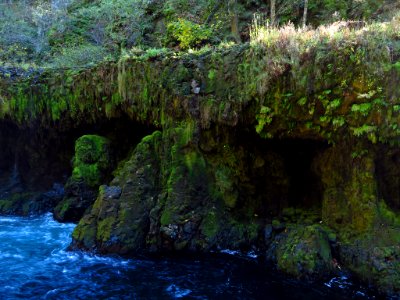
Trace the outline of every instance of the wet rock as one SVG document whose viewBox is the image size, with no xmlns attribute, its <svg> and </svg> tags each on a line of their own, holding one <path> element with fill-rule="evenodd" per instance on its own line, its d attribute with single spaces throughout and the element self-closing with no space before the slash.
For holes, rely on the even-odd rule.
<svg viewBox="0 0 400 300">
<path fill-rule="evenodd" d="M 105 186 L 104 189 L 104 197 L 110 199 L 117 199 L 121 196 L 122 190 L 120 187 L 116 186 L 109 186 L 111 187 Z"/>
<path fill-rule="evenodd" d="M 165 235 L 168 239 L 174 240 L 176 239 L 178 235 L 178 231 L 179 227 L 177 225 L 173 224 L 169 224 L 169 225 L 161 227 L 161 233 Z"/>
<path fill-rule="evenodd" d="M 397 299 L 400 295 L 400 247 L 397 242 L 393 238 L 394 234 L 398 236 L 400 232 L 394 229 L 384 229 L 379 232 L 373 233 L 368 239 L 352 241 L 351 243 L 346 243 L 339 248 L 340 259 L 355 275 L 364 281 L 377 287 L 380 292 L 391 296 Z M 379 246 L 376 244 L 382 244 Z"/>
<path fill-rule="evenodd" d="M 52 189 L 48 191 L 43 194 L 43 197 L 46 197 L 50 199 L 55 199 L 56 202 L 58 199 L 62 199 L 65 193 L 64 187 L 62 184 L 56 183 L 54 183 Z"/>
<path fill-rule="evenodd" d="M 52 212 L 55 206 L 63 199 L 64 193 L 64 189 L 62 185 L 56 183 L 50 190 L 44 193 L 38 192 L 21 192 L 13 193 L 0 199 L 0 213 L 8 215 L 20 215 L 24 216 L 33 215 L 38 215 L 49 212 Z"/>
<path fill-rule="evenodd" d="M 272 228 L 276 231 L 281 231 L 285 229 L 285 224 L 281 222 L 277 219 L 274 219 L 272 222 Z"/>
<path fill-rule="evenodd" d="M 273 232 L 273 228 L 271 224 L 267 224 L 264 229 L 264 237 L 266 241 L 271 239 L 272 237 Z"/>
<path fill-rule="evenodd" d="M 298 225 L 293 228 L 290 228 L 286 237 L 279 241 L 276 251 L 277 266 L 279 270 L 283 272 L 299 278 L 310 280 L 327 277 L 332 273 L 333 269 L 331 250 L 326 232 L 319 225 L 307 226 Z"/>
</svg>

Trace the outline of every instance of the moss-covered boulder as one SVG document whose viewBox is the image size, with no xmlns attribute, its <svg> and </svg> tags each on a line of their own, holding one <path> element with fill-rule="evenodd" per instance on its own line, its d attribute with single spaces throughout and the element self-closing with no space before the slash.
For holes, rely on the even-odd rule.
<svg viewBox="0 0 400 300">
<path fill-rule="evenodd" d="M 397 299 L 400 293 L 400 230 L 384 226 L 376 231 L 371 232 L 366 236 L 354 240 L 350 243 L 344 243 L 340 248 L 340 261 L 359 278 L 363 281 L 375 286 L 381 293 L 393 296 Z"/>
<path fill-rule="evenodd" d="M 233 212 L 234 205 L 226 200 L 212 183 L 212 179 L 217 171 L 212 162 L 196 145 L 196 129 L 191 123 L 162 132 L 156 132 L 142 139 L 130 157 L 122 163 L 110 187 L 102 186 L 98 197 L 90 212 L 84 216 L 73 233 L 73 248 L 94 249 L 103 253 L 120 253 L 120 254 L 161 251 L 208 251 L 212 249 L 239 249 L 255 243 L 260 226 L 254 221 L 254 215 L 241 221 L 236 218 L 237 211 Z M 232 187 L 237 189 L 238 175 L 233 175 Z M 119 188 L 122 193 L 118 196 L 110 196 L 111 191 Z"/>
<path fill-rule="evenodd" d="M 277 266 L 279 270 L 298 278 L 307 279 L 325 278 L 332 274 L 333 268 L 331 249 L 329 242 L 328 235 L 319 225 L 311 225 L 309 226 L 296 226 L 293 228 L 289 228 L 287 235 L 283 240 L 279 241 L 276 251 Z"/>
<path fill-rule="evenodd" d="M 73 171 L 71 179 L 75 181 L 84 181 L 87 186 L 91 187 L 95 187 L 100 185 L 107 175 L 106 171 L 110 170 L 111 166 L 113 166 L 112 161 L 112 157 L 110 151 L 110 141 L 104 137 L 96 135 L 85 135 L 76 140 L 75 146 L 75 155 L 73 159 Z"/>
<path fill-rule="evenodd" d="M 115 179 L 111 182 L 111 186 L 101 186 L 98 197 L 90 212 L 84 216 L 74 231 L 72 248 L 95 249 L 104 253 L 116 253 L 125 254 L 139 251 L 145 247 L 147 234 L 150 226 L 150 211 L 155 205 L 159 192 L 160 166 L 159 155 L 161 132 L 155 132 L 154 134 L 145 138 L 139 143 L 131 157 L 127 160 L 119 170 Z"/>
<path fill-rule="evenodd" d="M 104 137 L 96 135 L 85 135 L 76 140 L 75 146 L 75 155 L 73 159 L 73 170 L 72 175 L 68 180 L 65 186 L 65 198 L 54 208 L 54 217 L 59 221 L 70 221 L 77 222 L 82 216 L 86 209 L 92 205 L 97 195 L 97 190 L 100 185 L 106 182 L 115 164 L 111 150 L 109 140 Z"/>
</svg>

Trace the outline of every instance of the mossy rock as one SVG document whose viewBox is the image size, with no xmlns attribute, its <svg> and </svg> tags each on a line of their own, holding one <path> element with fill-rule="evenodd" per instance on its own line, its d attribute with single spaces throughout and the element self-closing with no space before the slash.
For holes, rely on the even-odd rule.
<svg viewBox="0 0 400 300">
<path fill-rule="evenodd" d="M 75 155 L 73 159 L 73 170 L 72 175 L 68 180 L 65 186 L 65 198 L 54 208 L 54 216 L 56 220 L 64 222 L 69 221 L 74 222 L 78 222 L 85 212 L 94 202 L 96 198 L 100 184 L 105 183 L 110 175 L 115 164 L 110 145 L 110 141 L 104 137 L 96 135 L 85 135 L 76 140 L 75 145 Z"/>
<path fill-rule="evenodd" d="M 81 182 L 76 182 L 70 179 L 67 183 L 65 187 L 66 192 L 66 196 L 60 201 L 54 209 L 54 217 L 57 221 L 64 222 L 78 222 L 85 212 L 93 203 L 97 195 L 97 191 L 89 188 Z"/>
<path fill-rule="evenodd" d="M 289 229 L 287 236 L 278 246 L 276 251 L 277 265 L 278 269 L 283 272 L 298 278 L 309 279 L 323 278 L 329 276 L 333 270 L 331 248 L 328 240 L 328 236 L 320 226 L 316 225 L 310 226 L 299 226 Z"/>
<path fill-rule="evenodd" d="M 384 294 L 393 296 L 397 300 L 400 296 L 400 229 L 386 228 L 379 228 L 377 232 L 371 232 L 366 236 L 353 241 L 352 243 L 346 243 L 339 248 L 340 259 L 344 265 L 363 281 L 375 286 L 378 290 Z"/>
<path fill-rule="evenodd" d="M 314 161 L 314 167 L 319 175 L 324 189 L 322 198 L 322 219 L 323 223 L 336 230 L 341 239 L 349 239 L 369 231 L 377 220 L 378 214 L 378 189 L 375 174 L 375 162 L 373 148 L 365 152 L 366 145 L 352 141 L 345 141 L 328 149 Z M 358 157 L 354 157 L 356 153 L 361 153 Z"/>
<path fill-rule="evenodd" d="M 112 186 L 100 185 L 98 197 L 90 210 L 80 221 L 73 234 L 72 248 L 91 250 L 95 249 L 103 253 L 115 253 L 124 254 L 133 253 L 145 248 L 146 244 L 146 237 L 148 233 L 150 220 L 149 215 L 151 210 L 155 205 L 159 191 L 159 178 L 160 174 L 159 147 L 162 134 L 157 130 L 155 133 L 142 139 L 128 159 L 123 163 L 115 174 L 115 178 L 111 182 Z"/>
<path fill-rule="evenodd" d="M 75 155 L 73 161 L 73 171 L 72 176 L 73 180 L 83 180 L 88 186 L 93 187 L 100 185 L 105 177 L 105 173 L 110 170 L 113 164 L 109 140 L 104 137 L 96 135 L 84 135 L 77 140 L 75 144 Z"/>
<path fill-rule="evenodd" d="M 47 193 L 33 192 L 22 192 L 20 193 L 15 193 L 6 198 L 0 199 L 0 214 L 7 215 L 19 215 L 26 216 L 42 214 L 48 212 L 52 211 L 53 207 L 62 199 L 62 194 L 57 194 L 51 195 L 48 191 Z"/>
</svg>

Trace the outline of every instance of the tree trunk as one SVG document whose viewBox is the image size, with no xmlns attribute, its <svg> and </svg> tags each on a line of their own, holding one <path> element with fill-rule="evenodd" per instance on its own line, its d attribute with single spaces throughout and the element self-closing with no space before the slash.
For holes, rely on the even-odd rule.
<svg viewBox="0 0 400 300">
<path fill-rule="evenodd" d="M 276 12 L 276 0 L 271 0 L 270 19 L 271 17 L 271 26 L 275 26 Z"/>
<path fill-rule="evenodd" d="M 306 27 L 307 20 L 308 6 L 308 0 L 304 0 L 304 5 L 303 20 L 303 28 Z"/>
<path fill-rule="evenodd" d="M 231 15 L 232 13 L 231 22 L 231 33 L 237 43 L 241 43 L 241 39 L 239 29 L 239 18 L 237 8 L 237 0 L 233 0 L 232 2 L 231 0 L 231 8 L 232 10 Z"/>
</svg>

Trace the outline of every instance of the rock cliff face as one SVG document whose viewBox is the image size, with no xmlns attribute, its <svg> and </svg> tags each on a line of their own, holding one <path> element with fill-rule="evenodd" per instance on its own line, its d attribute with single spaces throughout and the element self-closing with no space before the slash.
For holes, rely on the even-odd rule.
<svg viewBox="0 0 400 300">
<path fill-rule="evenodd" d="M 313 279 L 330 275 L 339 263 L 386 293 L 399 295 L 400 278 L 399 265 L 400 219 L 399 214 L 400 148 L 399 56 L 398 30 L 384 37 L 392 47 L 381 47 L 379 31 L 361 29 L 354 32 L 340 31 L 347 39 L 322 35 L 318 43 L 305 43 L 282 33 L 281 39 L 270 44 L 245 45 L 194 54 L 131 57 L 114 64 L 109 63 L 77 74 L 43 74 L 37 86 L 23 80 L 10 86 L 6 79 L 2 81 L 5 100 L 0 105 L 0 115 L 16 124 L 29 127 L 34 122 L 44 129 L 55 123 L 69 130 L 84 124 L 128 116 L 133 127 L 151 126 L 155 131 L 143 137 L 115 170 L 111 182 L 101 176 L 95 178 L 95 186 L 102 183 L 93 206 L 89 201 L 85 206 L 86 212 L 74 232 L 71 248 L 129 255 L 148 252 L 185 251 L 205 252 L 230 248 L 245 251 L 257 251 L 276 264 L 279 270 L 300 278 Z M 77 146 L 73 168 L 92 168 L 79 163 L 98 164 L 102 158 L 83 160 Z M 72 178 L 85 178 L 79 172 L 74 170 Z"/>
</svg>

